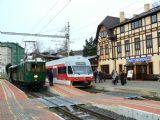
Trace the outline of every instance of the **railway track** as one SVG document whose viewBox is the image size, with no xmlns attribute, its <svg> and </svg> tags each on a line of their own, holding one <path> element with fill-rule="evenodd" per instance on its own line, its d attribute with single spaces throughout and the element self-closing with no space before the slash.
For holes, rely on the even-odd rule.
<svg viewBox="0 0 160 120">
<path fill-rule="evenodd" d="M 54 93 L 44 92 L 29 92 L 28 95 L 32 98 L 36 98 L 47 106 L 49 110 L 56 113 L 64 119 L 67 120 L 114 120 L 114 119 L 108 116 L 97 112 L 93 110 L 91 110 L 87 108 L 85 108 L 85 105 L 83 105 L 77 102 L 73 101 L 68 98 L 58 96 L 53 94 Z"/>
<path fill-rule="evenodd" d="M 80 105 L 72 102 L 67 99 L 59 97 L 58 100 L 66 104 L 66 106 L 59 104 L 55 103 L 53 99 L 43 98 L 42 99 L 48 102 L 50 106 L 51 106 L 52 103 L 53 107 L 49 107 L 50 110 L 55 112 L 59 115 L 66 120 L 71 120 L 69 119 L 76 120 L 114 120 L 114 119 L 110 117 L 100 113 L 94 111 L 84 107 L 84 105 Z"/>
</svg>

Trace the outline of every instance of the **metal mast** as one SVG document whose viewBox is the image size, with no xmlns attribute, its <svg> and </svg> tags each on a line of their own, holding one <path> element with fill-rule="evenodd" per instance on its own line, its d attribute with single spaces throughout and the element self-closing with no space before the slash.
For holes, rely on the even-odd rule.
<svg viewBox="0 0 160 120">
<path fill-rule="evenodd" d="M 70 32 L 69 34 L 70 30 L 70 26 L 68 21 L 67 26 L 67 30 L 66 37 L 67 49 L 67 53 L 69 57 L 70 49 Z"/>
</svg>

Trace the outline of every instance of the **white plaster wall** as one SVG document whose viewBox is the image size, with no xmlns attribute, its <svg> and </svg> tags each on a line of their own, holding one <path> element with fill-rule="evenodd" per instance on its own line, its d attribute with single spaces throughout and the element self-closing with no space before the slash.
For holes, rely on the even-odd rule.
<svg viewBox="0 0 160 120">
<path fill-rule="evenodd" d="M 0 55 L 0 71 L 1 73 L 5 73 L 5 66 L 9 63 L 11 63 L 11 49 L 7 47 L 0 47 L 0 52 L 1 50 Z"/>
</svg>

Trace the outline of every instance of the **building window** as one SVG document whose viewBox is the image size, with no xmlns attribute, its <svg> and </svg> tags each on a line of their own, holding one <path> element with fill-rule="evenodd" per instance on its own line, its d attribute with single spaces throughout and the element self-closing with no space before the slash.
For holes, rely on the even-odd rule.
<svg viewBox="0 0 160 120">
<path fill-rule="evenodd" d="M 130 44 L 128 39 L 126 42 L 125 40 L 125 52 L 129 52 L 130 50 Z"/>
<path fill-rule="evenodd" d="M 109 50 L 108 45 L 109 44 L 105 45 L 105 53 L 108 54 L 109 54 Z"/>
<path fill-rule="evenodd" d="M 151 35 L 147 35 L 146 38 L 146 48 L 152 48 L 152 36 Z"/>
<path fill-rule="evenodd" d="M 157 22 L 157 15 L 152 15 L 151 18 L 151 23 L 153 23 Z"/>
<path fill-rule="evenodd" d="M 131 23 L 131 28 L 134 29 L 138 28 L 142 26 L 142 20 L 138 20 Z"/>
<path fill-rule="evenodd" d="M 99 34 L 99 35 L 101 38 L 105 38 L 107 36 L 107 32 L 105 31 L 101 31 Z"/>
<path fill-rule="evenodd" d="M 135 50 L 140 50 L 140 38 L 135 38 Z"/>
<path fill-rule="evenodd" d="M 125 28 L 124 25 L 122 26 L 120 26 L 120 33 L 124 33 L 125 32 Z"/>
<path fill-rule="evenodd" d="M 160 47 L 160 33 L 158 33 L 158 39 L 157 37 L 158 41 L 158 47 Z"/>
<path fill-rule="evenodd" d="M 109 64 L 105 64 L 107 65 L 101 65 L 101 71 L 107 74 L 109 74 Z"/>
<path fill-rule="evenodd" d="M 100 46 L 100 55 L 104 54 L 103 53 L 103 46 Z"/>
<path fill-rule="evenodd" d="M 122 52 L 121 47 L 121 42 L 117 42 L 117 53 L 121 53 Z"/>
</svg>

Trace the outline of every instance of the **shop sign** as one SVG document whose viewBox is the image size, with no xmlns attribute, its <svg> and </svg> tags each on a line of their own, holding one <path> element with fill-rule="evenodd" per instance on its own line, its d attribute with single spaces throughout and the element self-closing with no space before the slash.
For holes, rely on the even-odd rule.
<svg viewBox="0 0 160 120">
<path fill-rule="evenodd" d="M 132 78 L 133 76 L 133 70 L 128 70 L 127 77 L 128 78 Z"/>
<path fill-rule="evenodd" d="M 132 62 L 132 63 L 136 62 L 140 62 L 149 61 L 151 60 L 151 56 L 147 56 L 147 57 L 133 58 L 127 58 L 126 61 L 128 62 Z"/>
</svg>

